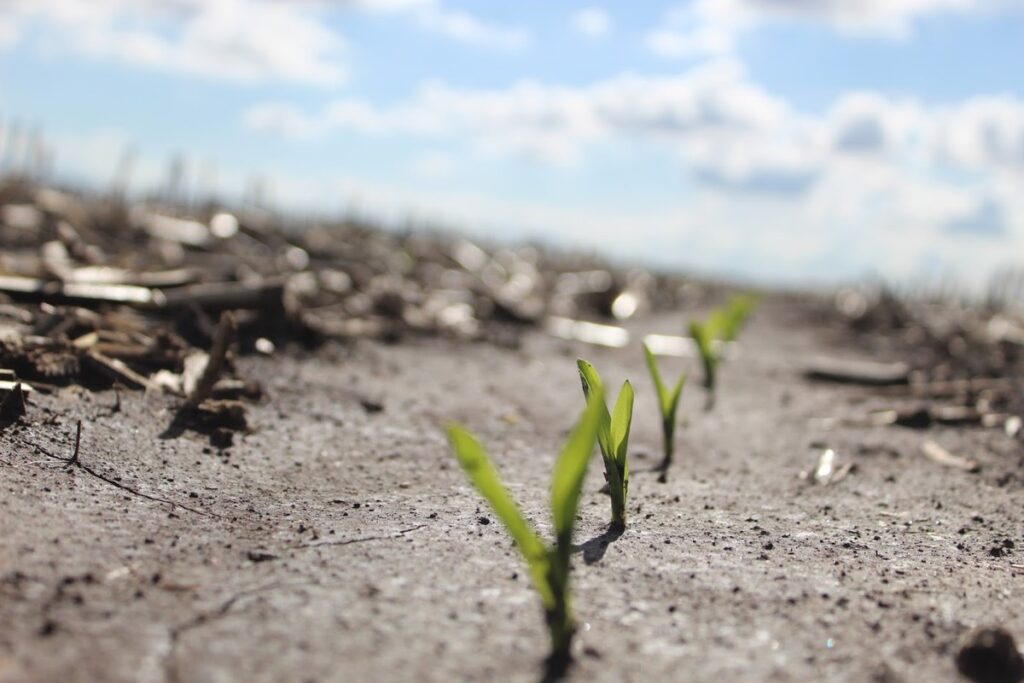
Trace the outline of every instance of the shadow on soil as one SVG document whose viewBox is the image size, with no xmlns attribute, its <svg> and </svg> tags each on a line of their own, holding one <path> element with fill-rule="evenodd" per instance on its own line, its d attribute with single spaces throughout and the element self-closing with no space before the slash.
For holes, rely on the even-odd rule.
<svg viewBox="0 0 1024 683">
<path fill-rule="evenodd" d="M 573 552 L 582 552 L 584 561 L 588 565 L 594 564 L 600 561 L 604 556 L 609 545 L 624 534 L 624 529 L 616 527 L 610 527 L 601 534 L 575 547 Z"/>
<path fill-rule="evenodd" d="M 567 657 L 558 657 L 553 655 L 545 660 L 543 676 L 538 683 L 556 683 L 565 678 L 572 663 L 572 659 Z"/>
</svg>

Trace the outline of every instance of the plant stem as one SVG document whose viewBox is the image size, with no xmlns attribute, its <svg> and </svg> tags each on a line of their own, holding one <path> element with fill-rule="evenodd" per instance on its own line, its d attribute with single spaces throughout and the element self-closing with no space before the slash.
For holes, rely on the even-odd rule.
<svg viewBox="0 0 1024 683">
<path fill-rule="evenodd" d="M 705 411 L 708 412 L 714 409 L 716 401 L 716 391 L 713 385 L 707 388 L 704 407 Z"/>
<path fill-rule="evenodd" d="M 611 527 L 615 529 L 622 530 L 626 528 L 626 505 L 624 493 L 620 488 L 618 495 L 613 489 L 611 492 L 612 518 Z"/>
<path fill-rule="evenodd" d="M 553 663 L 561 663 L 563 667 L 572 659 L 571 652 L 571 645 L 575 630 L 575 625 L 571 617 L 565 610 L 565 605 L 546 611 L 546 618 L 551 637 L 551 653 L 549 660 Z"/>
<path fill-rule="evenodd" d="M 551 639 L 551 654 L 549 658 L 549 667 L 564 670 L 572 660 L 571 651 L 572 640 L 575 632 L 575 623 L 571 609 L 569 595 L 569 565 L 571 549 L 571 533 L 559 535 L 554 548 L 550 551 L 551 559 L 549 565 L 548 576 L 554 600 L 552 606 L 545 611 L 545 617 Z"/>
<path fill-rule="evenodd" d="M 605 462 L 606 468 L 605 477 L 608 487 L 611 504 L 611 526 L 616 529 L 623 530 L 626 525 L 626 509 L 627 489 L 624 483 L 625 473 L 619 469 L 617 464 L 607 458 Z"/>
<path fill-rule="evenodd" d="M 658 466 L 659 474 L 658 481 L 661 483 L 666 483 L 668 470 L 672 463 L 674 455 L 674 426 L 671 421 L 675 418 L 673 416 L 663 424 L 663 451 L 664 453 L 662 461 Z"/>
</svg>

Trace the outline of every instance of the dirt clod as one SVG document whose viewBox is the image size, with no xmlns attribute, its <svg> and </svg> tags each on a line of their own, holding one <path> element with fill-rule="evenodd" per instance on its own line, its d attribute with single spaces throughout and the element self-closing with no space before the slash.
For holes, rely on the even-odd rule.
<svg viewBox="0 0 1024 683">
<path fill-rule="evenodd" d="M 0 428 L 9 424 L 16 422 L 25 415 L 26 411 L 25 398 L 21 383 L 14 385 L 12 390 L 0 395 Z"/>
<path fill-rule="evenodd" d="M 1017 683 L 1024 679 L 1024 662 L 1011 634 L 1001 627 L 980 627 L 966 634 L 962 640 L 956 655 L 957 669 L 965 676 L 976 683 Z"/>
<path fill-rule="evenodd" d="M 254 563 L 258 563 L 271 561 L 277 559 L 277 556 L 273 554 L 261 551 L 256 551 L 250 550 L 245 554 L 248 560 Z"/>
</svg>

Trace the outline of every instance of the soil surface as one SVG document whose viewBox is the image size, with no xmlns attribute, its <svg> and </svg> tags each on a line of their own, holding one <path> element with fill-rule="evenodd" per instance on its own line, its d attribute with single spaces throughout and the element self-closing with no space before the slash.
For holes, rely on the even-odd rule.
<svg viewBox="0 0 1024 683">
<path fill-rule="evenodd" d="M 444 420 L 462 421 L 487 445 L 512 493 L 545 535 L 551 531 L 545 504 L 552 461 L 583 403 L 574 360 L 582 354 L 615 386 L 628 376 L 637 388 L 628 529 L 618 538 L 605 533 L 610 511 L 598 456 L 592 462 L 580 511 L 573 585 L 580 629 L 571 681 L 956 681 L 955 641 L 973 625 L 991 623 L 1024 633 L 1018 599 L 1024 563 L 1023 459 L 1019 443 L 1000 429 L 869 427 L 850 419 L 901 404 L 875 390 L 807 381 L 801 372 L 810 355 L 865 357 L 842 334 L 813 320 L 807 307 L 791 299 L 769 298 L 745 330 L 739 354 L 723 366 L 717 408 L 706 414 L 698 381 L 685 387 L 675 466 L 666 485 L 656 482 L 660 437 L 654 397 L 637 340 L 625 349 L 596 349 L 529 332 L 519 350 L 437 340 L 358 344 L 239 360 L 245 375 L 263 380 L 269 396 L 249 414 L 255 429 L 221 453 L 196 433 L 160 438 L 174 414 L 171 398 L 135 393 L 88 393 L 73 387 L 34 397 L 25 421 L 0 433 L 0 682 L 40 681 L 538 681 L 547 644 L 539 603 L 507 534 L 461 473 L 442 436 Z M 829 447 L 854 468 L 843 480 L 824 486 L 801 478 Z M 925 438 L 981 463 L 979 473 L 944 467 L 920 454 Z M 632 331 L 679 334 L 683 318 L 678 315 L 637 320 Z M 83 420 L 79 467 L 67 467 L 78 419 Z M 663 359 L 663 372 L 671 378 L 688 365 L 685 359 Z"/>
</svg>

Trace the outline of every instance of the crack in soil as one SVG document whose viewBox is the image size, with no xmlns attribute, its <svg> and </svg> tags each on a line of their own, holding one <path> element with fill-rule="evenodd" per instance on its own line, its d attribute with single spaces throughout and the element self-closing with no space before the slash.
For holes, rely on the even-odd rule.
<svg viewBox="0 0 1024 683">
<path fill-rule="evenodd" d="M 314 541 L 298 545 L 293 547 L 300 549 L 329 546 L 341 546 L 376 540 L 386 540 L 400 538 L 406 534 L 428 526 L 425 524 L 421 524 L 406 529 L 400 530 L 389 536 L 370 536 L 347 539 Z"/>
<path fill-rule="evenodd" d="M 217 608 L 206 612 L 202 612 L 176 626 L 171 627 L 168 633 L 169 646 L 163 658 L 164 662 L 164 679 L 166 683 L 181 683 L 182 679 L 176 665 L 176 652 L 181 639 L 186 633 L 215 622 L 228 616 L 234 606 L 245 598 L 279 589 L 297 589 L 316 584 L 312 582 L 299 584 L 286 584 L 278 581 L 266 585 L 238 592 L 232 595 L 221 603 Z"/>
<path fill-rule="evenodd" d="M 21 445 L 32 448 L 38 453 L 50 458 L 64 463 L 68 469 L 74 467 L 109 485 L 124 491 L 135 496 L 155 502 L 167 504 L 199 515 L 220 518 L 221 516 L 212 512 L 200 510 L 178 502 L 144 493 L 134 488 L 119 482 L 99 472 L 82 462 L 78 456 L 79 441 L 76 437 L 76 444 L 74 453 L 71 458 L 65 458 L 55 454 L 35 443 L 20 437 L 14 437 Z"/>
</svg>

